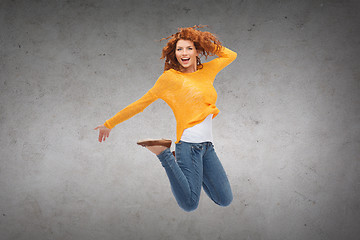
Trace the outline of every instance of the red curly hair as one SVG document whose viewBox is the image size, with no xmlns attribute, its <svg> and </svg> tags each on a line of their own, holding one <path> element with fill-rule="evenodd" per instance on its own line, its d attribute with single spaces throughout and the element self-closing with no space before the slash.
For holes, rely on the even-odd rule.
<svg viewBox="0 0 360 240">
<path fill-rule="evenodd" d="M 194 27 L 183 28 L 179 28 L 178 32 L 166 38 L 161 39 L 160 41 L 170 39 L 167 44 L 162 51 L 162 57 L 159 59 L 165 59 L 164 71 L 171 69 L 174 69 L 178 71 L 182 71 L 182 67 L 178 61 L 177 61 L 175 53 L 177 41 L 181 39 L 185 40 L 189 40 L 193 42 L 196 49 L 200 54 L 200 56 L 205 56 L 205 59 L 207 59 L 207 56 L 212 56 L 216 54 L 220 49 L 222 45 L 215 35 L 209 32 L 205 31 L 203 32 L 196 29 L 205 27 L 203 26 L 199 26 L 195 25 Z M 197 65 L 200 70 L 202 66 L 199 56 L 197 57 Z"/>
</svg>

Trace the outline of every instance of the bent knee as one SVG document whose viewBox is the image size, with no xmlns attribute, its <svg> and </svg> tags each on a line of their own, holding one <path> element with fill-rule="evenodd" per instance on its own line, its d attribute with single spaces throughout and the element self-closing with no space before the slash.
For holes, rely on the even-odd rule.
<svg viewBox="0 0 360 240">
<path fill-rule="evenodd" d="M 222 197 L 221 201 L 217 202 L 218 205 L 225 207 L 230 205 L 233 199 L 233 196 L 231 195 L 228 196 L 223 198 Z"/>
<path fill-rule="evenodd" d="M 192 203 L 188 203 L 179 205 L 184 211 L 189 212 L 196 210 L 198 206 L 198 202 L 190 202 Z"/>
</svg>

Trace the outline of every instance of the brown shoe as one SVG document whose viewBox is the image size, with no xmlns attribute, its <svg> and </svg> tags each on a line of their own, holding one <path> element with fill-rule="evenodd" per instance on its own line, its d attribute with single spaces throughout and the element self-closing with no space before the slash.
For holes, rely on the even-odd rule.
<svg viewBox="0 0 360 240">
<path fill-rule="evenodd" d="M 141 140 L 136 143 L 144 147 L 149 146 L 164 146 L 168 148 L 170 148 L 172 141 L 168 139 L 147 139 L 145 140 Z"/>
</svg>

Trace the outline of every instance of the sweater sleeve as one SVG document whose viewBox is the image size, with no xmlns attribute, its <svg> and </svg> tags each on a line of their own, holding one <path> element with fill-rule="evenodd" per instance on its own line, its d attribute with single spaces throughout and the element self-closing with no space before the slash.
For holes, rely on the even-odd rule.
<svg viewBox="0 0 360 240">
<path fill-rule="evenodd" d="M 166 73 L 164 72 L 158 79 L 153 87 L 144 95 L 139 99 L 126 107 L 119 112 L 113 117 L 107 120 L 104 125 L 108 128 L 110 128 L 110 129 L 114 127 L 118 124 L 127 120 L 137 114 L 141 112 L 148 106 L 159 98 L 166 89 L 168 86 L 168 78 Z"/>
<path fill-rule="evenodd" d="M 118 124 L 128 119 L 141 112 L 148 106 L 153 102 L 159 98 L 149 90 L 148 92 L 139 99 L 126 107 L 119 112 L 114 116 L 106 121 L 104 125 L 108 128 L 110 128 L 110 129 L 114 127 Z"/>
<path fill-rule="evenodd" d="M 216 74 L 236 59 L 237 55 L 237 53 L 227 48 L 222 46 L 219 52 L 215 55 L 219 56 L 206 64 L 210 67 Z"/>
</svg>

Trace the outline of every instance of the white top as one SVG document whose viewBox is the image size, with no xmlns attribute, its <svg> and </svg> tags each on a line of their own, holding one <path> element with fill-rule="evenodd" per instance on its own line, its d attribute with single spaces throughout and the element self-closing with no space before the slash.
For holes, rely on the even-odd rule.
<svg viewBox="0 0 360 240">
<path fill-rule="evenodd" d="M 193 143 L 211 142 L 213 141 L 212 130 L 212 120 L 213 114 L 211 114 L 207 116 L 205 120 L 198 124 L 192 127 L 185 129 L 182 135 L 181 140 L 181 141 Z"/>
</svg>

